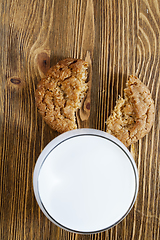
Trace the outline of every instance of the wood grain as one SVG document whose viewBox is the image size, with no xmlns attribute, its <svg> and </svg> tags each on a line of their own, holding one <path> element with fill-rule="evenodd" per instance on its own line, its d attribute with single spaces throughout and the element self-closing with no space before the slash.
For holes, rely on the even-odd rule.
<svg viewBox="0 0 160 240">
<path fill-rule="evenodd" d="M 159 92 L 160 74 L 160 0 L 154 0 L 70 0 L 25 0 L 0 0 L 0 7 L 0 74 L 0 211 L 0 239 L 6 240 L 11 239 L 19 240 L 23 239 L 60 240 L 130 240 L 160 240 L 160 204 L 159 200 L 160 180 L 159 166 L 160 162 L 159 134 L 160 126 L 160 96 Z M 70 57 L 86 59 L 89 63 L 89 80 L 90 90 L 84 102 L 83 107 L 78 113 L 78 119 L 79 127 L 90 127 L 106 131 L 106 120 L 112 110 L 119 95 L 123 96 L 123 92 L 128 75 L 135 74 L 147 85 L 151 92 L 155 103 L 156 114 L 153 128 L 149 134 L 129 148 L 135 159 L 139 174 L 139 192 L 135 205 L 127 217 L 115 227 L 102 233 L 90 235 L 79 235 L 62 230 L 47 220 L 37 205 L 33 192 L 32 181 L 33 170 L 38 156 L 47 143 L 58 135 L 45 124 L 38 113 L 35 105 L 34 94 L 38 81 L 43 77 L 51 65 L 65 57 Z"/>
</svg>

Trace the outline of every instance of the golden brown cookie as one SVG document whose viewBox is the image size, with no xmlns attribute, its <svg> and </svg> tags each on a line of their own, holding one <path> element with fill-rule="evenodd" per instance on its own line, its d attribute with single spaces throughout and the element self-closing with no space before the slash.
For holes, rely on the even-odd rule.
<svg viewBox="0 0 160 240">
<path fill-rule="evenodd" d="M 127 86 L 124 90 L 124 98 L 119 98 L 114 109 L 112 113 L 109 117 L 107 121 L 107 132 L 113 135 L 123 142 L 124 145 L 128 146 L 137 141 L 146 135 L 150 130 L 153 124 L 154 120 L 154 103 L 149 90 L 138 78 L 134 76 L 130 76 L 127 82 Z"/>
<path fill-rule="evenodd" d="M 43 117 L 46 123 L 53 129 L 61 133 L 77 128 L 76 119 L 76 111 L 81 107 L 82 101 L 87 91 L 88 87 L 86 82 L 87 76 L 88 63 L 80 59 L 67 58 L 59 62 L 48 71 L 47 76 L 38 83 L 37 88 L 35 94 L 35 99 L 37 107 L 40 113 Z"/>
</svg>

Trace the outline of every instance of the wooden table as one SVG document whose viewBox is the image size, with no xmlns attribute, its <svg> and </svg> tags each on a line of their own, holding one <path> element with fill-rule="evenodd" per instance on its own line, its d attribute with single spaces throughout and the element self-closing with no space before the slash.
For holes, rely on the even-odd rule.
<svg viewBox="0 0 160 240">
<path fill-rule="evenodd" d="M 0 0 L 0 7 L 0 73 L 0 195 L 0 239 L 6 240 L 40 240 L 116 240 L 120 239 L 131 240 L 156 240 L 160 239 L 159 168 L 159 139 L 160 105 L 159 88 L 160 76 L 159 72 L 160 66 L 160 0 L 154 0 L 75 0 Z M 155 102 L 156 114 L 154 125 L 150 133 L 129 148 L 137 164 L 139 173 L 139 190 L 136 202 L 132 210 L 126 218 L 116 226 L 108 231 L 93 235 L 80 235 L 67 232 L 59 228 L 47 220 L 38 206 L 33 193 L 32 179 L 34 167 L 38 156 L 47 143 L 58 135 L 45 124 L 38 113 L 35 104 L 34 94 L 37 83 L 45 74 L 49 67 L 65 57 L 70 57 L 86 59 L 89 64 L 89 81 L 91 90 L 83 110 L 79 116 L 79 127 L 90 127 L 105 131 L 107 118 L 111 112 L 119 95 L 123 96 L 123 91 L 128 75 L 135 74 L 148 86 Z"/>
</svg>

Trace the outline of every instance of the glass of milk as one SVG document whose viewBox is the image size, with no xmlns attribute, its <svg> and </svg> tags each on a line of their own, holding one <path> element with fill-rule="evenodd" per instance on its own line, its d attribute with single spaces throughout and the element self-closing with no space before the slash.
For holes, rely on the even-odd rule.
<svg viewBox="0 0 160 240">
<path fill-rule="evenodd" d="M 99 130 L 91 129 L 76 129 L 60 135 L 51 141 L 44 149 L 37 160 L 34 171 L 33 180 L 34 193 L 38 204 L 42 211 L 49 220 L 58 226 L 68 231 L 84 234 L 90 234 L 104 231 L 114 226 L 124 219 L 130 211 L 134 204 L 137 196 L 138 188 L 138 174 L 136 165 L 132 156 L 128 150 L 118 139 L 107 133 Z"/>
</svg>

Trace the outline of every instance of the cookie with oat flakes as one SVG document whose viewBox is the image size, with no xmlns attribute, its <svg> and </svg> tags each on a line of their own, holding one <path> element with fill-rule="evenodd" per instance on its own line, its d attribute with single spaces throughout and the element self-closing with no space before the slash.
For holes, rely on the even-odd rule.
<svg viewBox="0 0 160 240">
<path fill-rule="evenodd" d="M 76 119 L 76 114 L 77 110 L 81 107 L 84 97 L 88 89 L 88 85 L 86 81 L 87 79 L 87 75 L 88 63 L 80 59 L 67 58 L 59 62 L 54 66 L 50 68 L 45 78 L 44 78 L 38 83 L 37 88 L 35 92 L 35 97 L 36 105 L 40 114 L 41 114 L 47 124 L 54 130 L 61 133 L 77 128 Z"/>
<path fill-rule="evenodd" d="M 127 82 L 127 86 L 124 90 L 124 99 L 120 97 L 117 102 L 115 107 L 113 111 L 107 120 L 107 132 L 113 135 L 123 142 L 127 147 L 133 143 L 137 142 L 138 140 L 142 138 L 150 131 L 154 121 L 154 103 L 149 90 L 137 77 L 132 75 L 129 78 Z"/>
</svg>

